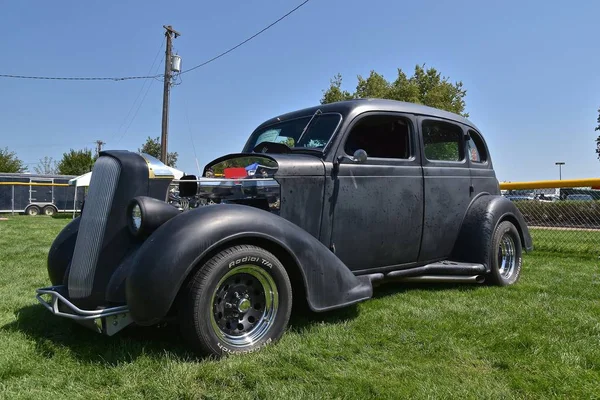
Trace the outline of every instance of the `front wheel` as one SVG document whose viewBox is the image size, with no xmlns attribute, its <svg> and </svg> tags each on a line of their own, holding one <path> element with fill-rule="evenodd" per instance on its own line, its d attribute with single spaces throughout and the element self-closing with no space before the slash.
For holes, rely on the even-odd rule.
<svg viewBox="0 0 600 400">
<path fill-rule="evenodd" d="M 184 290 L 179 309 L 179 318 L 183 336 L 198 353 L 218 355 L 253 352 L 270 343 L 277 342 L 284 332 L 289 320 L 292 304 L 292 292 L 291 285 L 287 272 L 281 263 L 273 254 L 259 247 L 247 245 L 241 245 L 225 249 L 213 257 L 196 272 Z"/>
<path fill-rule="evenodd" d="M 490 260 L 491 271 L 489 275 L 489 280 L 491 284 L 502 286 L 507 286 L 516 283 L 520 276 L 522 264 L 522 247 L 519 233 L 514 225 L 509 221 L 503 221 L 497 227 L 492 238 L 492 245 Z"/>
</svg>

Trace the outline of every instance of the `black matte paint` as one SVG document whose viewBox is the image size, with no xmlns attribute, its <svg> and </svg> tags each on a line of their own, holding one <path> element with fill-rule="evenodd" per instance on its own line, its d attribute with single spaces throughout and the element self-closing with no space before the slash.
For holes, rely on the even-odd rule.
<svg viewBox="0 0 600 400">
<path fill-rule="evenodd" d="M 514 223 L 520 235 L 523 248 L 527 251 L 533 250 L 532 240 L 526 223 L 521 213 L 511 201 L 501 196 L 485 195 L 479 196 L 471 205 L 464 220 L 451 256 L 452 260 L 467 262 L 482 263 L 488 268 L 491 254 L 491 239 L 496 228 L 501 221 L 508 220 Z"/>
<path fill-rule="evenodd" d="M 181 213 L 181 211 L 172 205 L 158 199 L 146 196 L 137 196 L 129 203 L 126 214 L 131 215 L 132 209 L 136 204 L 140 207 L 141 215 L 141 225 L 137 230 L 133 225 L 133 220 L 128 218 L 128 225 L 132 234 L 139 238 L 145 238 L 148 236 L 160 226 L 168 220 Z"/>
<path fill-rule="evenodd" d="M 77 217 L 68 223 L 54 240 L 50 248 L 47 259 L 47 268 L 49 277 L 52 285 L 64 285 L 65 274 L 71 261 L 80 223 L 80 217 Z"/>
<path fill-rule="evenodd" d="M 432 162 L 424 159 L 419 121 L 423 116 L 450 121 L 460 126 L 464 131 L 477 130 L 473 124 L 458 115 L 414 104 L 380 100 L 356 100 L 319 106 L 324 111 L 341 113 L 342 121 L 323 154 L 277 153 L 243 153 L 227 155 L 209 163 L 205 169 L 219 162 L 237 157 L 266 157 L 278 163 L 275 178 L 280 185 L 281 207 L 279 216 L 247 205 L 213 205 L 198 208 L 158 221 L 147 239 L 135 238 L 127 227 L 127 206 L 135 196 L 149 196 L 156 199 L 153 204 L 164 204 L 169 179 L 149 179 L 146 161 L 137 154 L 121 151 L 102 152 L 101 156 L 116 157 L 122 165 L 122 171 L 111 210 L 94 283 L 93 296 L 80 304 L 90 307 L 126 301 L 136 322 L 143 325 L 159 322 L 172 307 L 183 282 L 208 256 L 232 243 L 261 240 L 286 252 L 294 263 L 286 268 L 297 268 L 305 287 L 309 307 L 315 311 L 323 311 L 348 305 L 372 297 L 371 280 L 384 278 L 382 272 L 398 271 L 394 275 L 412 276 L 431 272 L 448 274 L 480 271 L 479 267 L 431 265 L 445 259 L 461 262 L 481 264 L 487 268 L 493 231 L 500 221 L 507 219 L 515 222 L 526 250 L 532 250 L 531 238 L 522 215 L 513 203 L 501 196 L 489 153 L 486 163 L 473 163 L 468 158 L 458 163 Z M 394 113 L 409 119 L 413 126 L 412 158 L 408 160 L 369 159 L 362 165 L 344 159 L 337 165 L 350 129 L 362 116 L 374 113 Z M 48 271 L 53 284 L 62 282 L 73 252 L 78 221 L 68 224 L 54 242 L 48 257 Z M 316 107 L 279 116 L 264 123 L 257 130 L 273 122 L 314 114 Z"/>
<path fill-rule="evenodd" d="M 236 205 L 212 205 L 189 211 L 169 220 L 159 228 L 143 243 L 132 262 L 133 268 L 127 282 L 127 301 L 136 324 L 149 325 L 160 321 L 168 312 L 185 278 L 211 250 L 222 247 L 229 241 L 237 239 L 258 238 L 265 239 L 288 252 L 300 269 L 306 288 L 308 304 L 313 311 L 322 311 L 351 304 L 372 297 L 372 288 L 368 280 L 360 280 L 332 253 L 315 238 L 294 224 L 274 214 L 251 207 Z"/>
</svg>

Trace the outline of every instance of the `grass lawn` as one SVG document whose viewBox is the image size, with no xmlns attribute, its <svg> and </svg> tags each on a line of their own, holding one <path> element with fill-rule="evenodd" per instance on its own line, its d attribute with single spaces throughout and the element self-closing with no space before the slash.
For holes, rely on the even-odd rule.
<svg viewBox="0 0 600 400">
<path fill-rule="evenodd" d="M 111 338 L 98 335 L 67 320 L 53 316 L 34 300 L 34 288 L 49 285 L 44 258 L 53 238 L 68 221 L 39 217 L 12 217 L 7 221 L 0 221 L 0 398 L 140 398 L 273 399 L 296 398 L 320 399 L 411 398 L 600 398 L 600 261 L 592 253 L 566 256 L 538 251 L 525 257 L 521 281 L 513 287 L 503 288 L 469 285 L 387 285 L 377 288 L 375 298 L 353 307 L 330 313 L 293 317 L 288 331 L 280 342 L 258 353 L 219 360 L 199 360 L 187 352 L 175 327 L 149 328 L 130 328 Z"/>
</svg>

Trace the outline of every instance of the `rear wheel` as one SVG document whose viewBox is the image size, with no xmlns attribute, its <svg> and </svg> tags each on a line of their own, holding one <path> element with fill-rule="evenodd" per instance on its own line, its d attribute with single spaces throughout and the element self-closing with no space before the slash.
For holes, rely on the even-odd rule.
<svg viewBox="0 0 600 400">
<path fill-rule="evenodd" d="M 38 206 L 32 205 L 33 206 L 29 206 L 25 211 L 26 214 L 32 216 L 36 216 L 40 214 L 40 209 Z"/>
<path fill-rule="evenodd" d="M 56 213 L 56 209 L 52 206 L 48 205 L 50 206 L 45 206 L 43 209 L 43 213 L 48 216 L 52 216 Z"/>
<path fill-rule="evenodd" d="M 252 352 L 258 350 L 265 345 L 279 340 L 288 324 L 292 305 L 292 295 L 291 284 L 286 270 L 276 257 L 264 249 L 255 246 L 241 245 L 223 250 L 208 261 L 191 279 L 182 296 L 179 311 L 179 317 L 183 336 L 198 353 L 217 355 Z"/>
<path fill-rule="evenodd" d="M 513 285 L 519 279 L 522 265 L 522 247 L 519 233 L 514 225 L 509 221 L 503 221 L 497 227 L 492 238 L 492 248 L 490 260 L 491 271 L 489 275 L 489 279 L 490 283 L 501 286 Z"/>
</svg>

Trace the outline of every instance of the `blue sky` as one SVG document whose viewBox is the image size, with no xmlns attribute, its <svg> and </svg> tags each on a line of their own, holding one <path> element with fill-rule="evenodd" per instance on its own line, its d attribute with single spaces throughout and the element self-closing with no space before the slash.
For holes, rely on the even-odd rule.
<svg viewBox="0 0 600 400">
<path fill-rule="evenodd" d="M 595 123 L 600 102 L 599 1 L 550 2 L 537 0 L 492 2 L 471 0 L 460 1 L 312 0 L 294 14 L 244 46 L 213 63 L 182 76 L 182 83 L 172 89 L 169 150 L 179 152 L 179 168 L 189 173 L 196 171 L 194 149 L 201 166 L 222 154 L 239 151 L 252 130 L 263 120 L 287 111 L 317 104 L 331 77 L 341 72 L 346 89 L 354 90 L 357 75 L 366 76 L 372 68 L 393 80 L 398 67 L 411 74 L 415 64 L 431 65 L 455 81 L 461 80 L 467 90 L 467 109 L 473 122 L 485 133 L 499 180 L 558 179 L 557 161 L 564 161 L 563 179 L 600 176 L 600 163 L 594 155 Z M 174 48 L 183 58 L 183 69 L 196 65 L 245 39 L 297 5 L 300 1 L 253 0 L 244 2 L 176 2 L 136 1 L 4 2 L 0 18 L 4 34 L 0 36 L 0 73 L 59 76 L 126 76 L 162 72 L 161 64 L 150 67 L 164 40 L 162 25 L 170 24 L 183 34 L 174 41 Z M 97 139 L 105 140 L 106 148 L 137 149 L 148 136 L 160 136 L 163 83 L 156 81 L 96 82 L 72 82 L 0 79 L 0 147 L 8 146 L 32 167 L 43 155 L 58 158 L 70 148 L 92 147 Z"/>
</svg>

